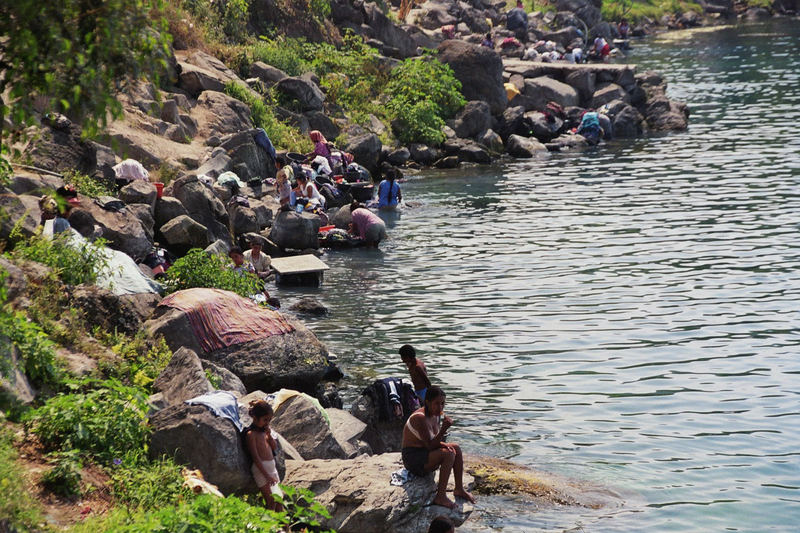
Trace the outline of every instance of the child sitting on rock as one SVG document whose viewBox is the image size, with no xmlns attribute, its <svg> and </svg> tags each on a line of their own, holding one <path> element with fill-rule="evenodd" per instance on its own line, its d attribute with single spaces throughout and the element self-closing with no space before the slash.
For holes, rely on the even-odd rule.
<svg viewBox="0 0 800 533">
<path fill-rule="evenodd" d="M 273 495 L 282 496 L 282 492 L 278 484 L 280 480 L 276 465 L 274 454 L 277 450 L 277 442 L 273 437 L 269 426 L 273 416 L 273 410 L 269 403 L 264 400 L 251 401 L 249 413 L 253 420 L 252 424 L 244 430 L 246 445 L 252 460 L 251 472 L 265 500 L 267 508 L 274 511 L 281 511 L 281 505 L 274 499 Z"/>
</svg>

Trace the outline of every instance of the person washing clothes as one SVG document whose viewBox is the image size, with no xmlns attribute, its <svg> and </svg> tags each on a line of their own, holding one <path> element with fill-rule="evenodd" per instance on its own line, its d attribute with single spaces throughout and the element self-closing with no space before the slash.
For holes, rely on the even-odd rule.
<svg viewBox="0 0 800 533">
<path fill-rule="evenodd" d="M 395 210 L 402 199 L 402 195 L 400 187 L 396 182 L 399 171 L 393 167 L 389 167 L 384 171 L 385 179 L 381 181 L 378 187 L 378 209 L 383 210 Z"/>
</svg>

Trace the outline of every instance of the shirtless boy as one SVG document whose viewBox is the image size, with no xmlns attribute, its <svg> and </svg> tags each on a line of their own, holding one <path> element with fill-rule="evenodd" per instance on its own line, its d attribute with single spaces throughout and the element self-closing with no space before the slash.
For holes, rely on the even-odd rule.
<svg viewBox="0 0 800 533">
<path fill-rule="evenodd" d="M 475 503 L 475 498 L 463 488 L 463 456 L 458 444 L 444 442 L 446 430 L 453 424 L 451 419 L 444 415 L 445 395 L 442 389 L 437 386 L 429 386 L 423 407 L 411 414 L 403 430 L 402 447 L 402 458 L 405 468 L 417 476 L 422 476 L 439 468 L 439 478 L 436 495 L 432 504 L 453 508 L 456 504 L 446 496 L 446 491 L 450 474 L 453 470 L 455 484 L 454 495 Z M 438 417 L 442 417 L 441 426 Z"/>
<path fill-rule="evenodd" d="M 282 496 L 282 492 L 278 485 L 280 481 L 276 466 L 274 454 L 277 449 L 277 444 L 271 433 L 269 425 L 273 417 L 272 407 L 265 400 L 251 401 L 250 414 L 254 422 L 246 430 L 246 442 L 252 461 L 251 471 L 258 487 L 262 493 L 268 509 L 276 511 L 281 511 L 281 505 L 274 499 L 274 495 Z"/>
<path fill-rule="evenodd" d="M 423 362 L 416 357 L 415 349 L 411 346 L 407 344 L 401 347 L 399 351 L 401 358 L 407 367 L 416 393 L 420 400 L 424 402 L 427 389 L 432 385 L 428 377 L 426 368 Z"/>
</svg>

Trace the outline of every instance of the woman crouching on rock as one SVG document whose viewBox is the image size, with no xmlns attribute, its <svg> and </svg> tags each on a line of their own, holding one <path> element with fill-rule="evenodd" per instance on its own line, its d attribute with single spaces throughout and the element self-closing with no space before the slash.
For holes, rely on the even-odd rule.
<svg viewBox="0 0 800 533">
<path fill-rule="evenodd" d="M 426 393 L 424 406 L 411 414 L 403 430 L 402 447 L 402 458 L 405 468 L 416 476 L 423 476 L 439 468 L 439 477 L 437 493 L 432 503 L 452 509 L 456 504 L 447 497 L 446 492 L 450 473 L 454 470 L 455 480 L 454 495 L 475 503 L 475 498 L 463 488 L 463 456 L 458 444 L 444 442 L 446 430 L 454 423 L 450 417 L 444 415 L 445 393 L 439 386 L 431 386 Z M 438 417 L 442 417 L 441 426 Z"/>
</svg>

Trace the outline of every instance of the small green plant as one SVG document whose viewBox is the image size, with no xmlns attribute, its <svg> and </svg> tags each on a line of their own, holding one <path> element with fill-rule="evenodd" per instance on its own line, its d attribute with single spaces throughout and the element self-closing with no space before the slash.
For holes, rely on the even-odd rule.
<svg viewBox="0 0 800 533">
<path fill-rule="evenodd" d="M 25 475 L 23 468 L 16 461 L 18 454 L 13 445 L 13 438 L 11 432 L 3 426 L 0 430 L 0 495 L 0 515 L 6 522 L 9 531 L 34 531 L 41 522 L 41 511 L 38 501 L 26 490 Z"/>
<path fill-rule="evenodd" d="M 120 357 L 121 361 L 115 360 L 112 365 L 104 369 L 107 377 L 115 377 L 141 388 L 148 389 L 168 363 L 172 356 L 172 352 L 162 336 L 155 340 L 150 339 L 146 331 L 140 330 L 133 336 L 123 334 L 116 331 L 105 331 L 98 327 L 92 329 L 92 336 L 110 349 L 115 354 Z"/>
<path fill-rule="evenodd" d="M 111 476 L 111 490 L 115 500 L 131 510 L 136 509 L 151 509 L 177 503 L 182 499 L 188 498 L 194 494 L 187 488 L 183 486 L 182 468 L 169 458 L 162 458 L 155 461 L 142 464 L 131 464 L 123 459 L 116 459 L 110 468 Z"/>
<path fill-rule="evenodd" d="M 260 61 L 279 69 L 291 76 L 297 76 L 311 69 L 310 61 L 307 60 L 310 45 L 303 39 L 283 37 L 272 39 L 262 37 L 249 50 L 254 62 Z"/>
<path fill-rule="evenodd" d="M 61 393 L 47 400 L 45 404 L 25 415 L 25 428 L 37 435 L 44 448 L 51 451 L 63 451 L 78 450 L 107 463 L 128 453 L 145 449 L 149 432 L 146 422 L 147 405 L 145 393 L 139 388 L 124 386 L 118 380 L 66 382 L 69 393 Z"/>
<path fill-rule="evenodd" d="M 420 59 L 407 59 L 392 71 L 390 80 L 385 91 L 389 98 L 387 107 L 400 124 L 400 129 L 396 133 L 402 142 L 412 142 L 419 141 L 437 144 L 445 139 L 441 131 L 445 119 L 450 117 L 466 103 L 460 92 L 461 85 L 450 67 L 431 57 Z"/>
<path fill-rule="evenodd" d="M 219 390 L 222 384 L 222 380 L 221 377 L 213 373 L 209 370 L 205 368 L 205 375 L 211 385 L 215 390 Z"/>
<path fill-rule="evenodd" d="M 69 232 L 62 232 L 49 239 L 37 234 L 24 241 L 17 243 L 10 254 L 11 258 L 28 260 L 38 262 L 48 266 L 55 270 L 57 275 L 64 283 L 69 285 L 90 284 L 95 283 L 101 274 L 108 269 L 109 259 L 105 251 L 105 240 L 99 239 L 93 242 L 73 240 Z"/>
<path fill-rule="evenodd" d="M 249 16 L 250 0 L 227 0 L 224 4 L 224 10 L 222 18 L 222 30 L 230 42 L 237 43 L 243 42 L 246 38 L 248 34 L 247 29 L 247 24 Z"/>
<path fill-rule="evenodd" d="M 331 15 L 331 9 L 330 0 L 308 0 L 309 5 L 309 9 L 312 14 L 318 21 L 322 22 L 323 20 Z"/>
<path fill-rule="evenodd" d="M 77 496 L 81 494 L 81 474 L 82 464 L 80 460 L 79 452 L 75 450 L 70 451 L 54 453 L 50 457 L 54 464 L 51 469 L 44 474 L 42 478 L 43 485 L 51 492 L 58 495 L 66 497 Z"/>
<path fill-rule="evenodd" d="M 263 290 L 263 282 L 255 275 L 244 272 L 236 272 L 231 269 L 227 258 L 221 256 L 209 254 L 200 249 L 192 249 L 183 257 L 177 260 L 168 270 L 164 285 L 169 293 L 180 290 L 199 287 L 206 288 L 214 288 L 232 291 L 246 298 Z"/>
<path fill-rule="evenodd" d="M 64 183 L 70 185 L 74 186 L 77 191 L 82 195 L 93 198 L 101 196 L 116 196 L 117 192 L 112 182 L 91 177 L 77 171 L 69 171 L 64 174 Z"/>
</svg>

